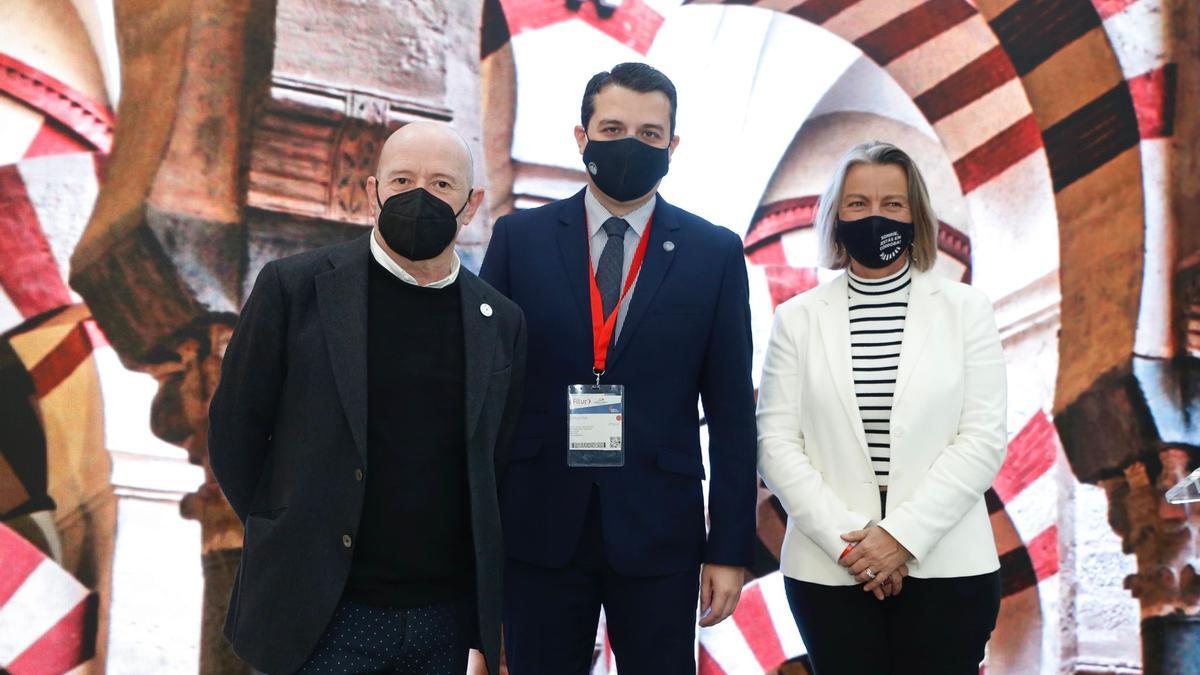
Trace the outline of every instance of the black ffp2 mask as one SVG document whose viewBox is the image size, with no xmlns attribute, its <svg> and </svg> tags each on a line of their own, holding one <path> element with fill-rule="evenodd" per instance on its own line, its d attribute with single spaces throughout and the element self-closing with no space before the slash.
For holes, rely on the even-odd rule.
<svg viewBox="0 0 1200 675">
<path fill-rule="evenodd" d="M 913 224 L 874 215 L 862 219 L 851 221 L 844 221 L 839 218 L 836 225 L 837 240 L 843 244 L 851 258 L 868 268 L 877 269 L 886 267 L 898 259 L 913 242 L 914 230 Z"/>
<path fill-rule="evenodd" d="M 408 260 L 419 261 L 434 258 L 446 249 L 456 237 L 459 227 L 457 218 L 469 203 L 471 195 L 457 213 L 453 211 L 451 206 L 421 187 L 393 195 L 380 204 L 378 223 L 383 239 L 394 252 Z"/>
<path fill-rule="evenodd" d="M 606 141 L 589 140 L 583 151 L 583 162 L 596 187 L 609 197 L 619 202 L 630 201 L 647 194 L 667 173 L 669 168 L 669 148 L 657 148 L 632 137 L 626 137 L 618 140 Z"/>
</svg>

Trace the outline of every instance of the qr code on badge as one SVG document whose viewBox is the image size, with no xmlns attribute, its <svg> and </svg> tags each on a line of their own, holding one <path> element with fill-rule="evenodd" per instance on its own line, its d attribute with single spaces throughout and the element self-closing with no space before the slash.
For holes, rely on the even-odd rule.
<svg viewBox="0 0 1200 675">
<path fill-rule="evenodd" d="M 619 435 L 610 437 L 609 446 L 610 448 L 615 450 L 621 448 L 622 439 Z"/>
</svg>

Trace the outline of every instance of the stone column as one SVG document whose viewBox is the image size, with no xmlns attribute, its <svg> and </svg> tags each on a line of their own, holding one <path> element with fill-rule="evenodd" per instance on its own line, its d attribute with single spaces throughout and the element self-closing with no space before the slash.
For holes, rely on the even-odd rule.
<svg viewBox="0 0 1200 675">
<path fill-rule="evenodd" d="M 1183 448 L 1169 447 L 1160 451 L 1156 462 L 1137 462 L 1125 468 L 1121 475 L 1099 480 L 1110 500 L 1110 523 L 1122 539 L 1125 551 L 1136 556 L 1139 571 L 1125 579 L 1125 586 L 1141 604 L 1144 669 L 1145 673 L 1192 673 L 1200 662 L 1200 642 L 1197 637 L 1200 626 L 1200 582 L 1195 565 L 1200 534 L 1200 509 L 1167 503 L 1162 493 L 1187 475 L 1190 454 Z"/>
<path fill-rule="evenodd" d="M 224 323 L 212 323 L 208 329 L 207 340 L 188 339 L 177 350 L 181 360 L 171 367 L 157 370 L 160 386 L 152 411 L 152 428 L 156 435 L 181 445 L 187 450 L 191 463 L 204 466 L 205 482 L 193 493 L 184 496 L 180 504 L 181 516 L 200 522 L 202 567 L 205 582 L 201 622 L 200 673 L 246 673 L 246 667 L 229 649 L 223 635 L 223 626 L 229 602 L 229 593 L 235 579 L 242 546 L 242 527 L 215 481 L 207 460 L 207 408 L 219 380 L 220 364 L 232 330 Z"/>
<path fill-rule="evenodd" d="M 1200 553 L 1200 508 L 1166 503 L 1165 491 L 1184 478 L 1200 459 L 1200 423 L 1192 421 L 1200 405 L 1200 371 L 1189 357 L 1165 360 L 1134 357 L 1128 368 L 1106 374 L 1055 419 L 1078 479 L 1103 486 L 1109 498 L 1109 521 L 1122 540 L 1124 551 L 1136 556 L 1138 570 L 1124 582 L 1141 607 L 1144 672 L 1148 675 L 1165 675 L 1200 672 L 1200 581 L 1196 577 L 1195 561 Z"/>
</svg>

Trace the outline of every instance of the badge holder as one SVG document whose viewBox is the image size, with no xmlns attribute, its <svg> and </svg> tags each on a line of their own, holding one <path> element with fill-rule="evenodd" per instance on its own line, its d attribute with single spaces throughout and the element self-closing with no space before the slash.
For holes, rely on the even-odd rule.
<svg viewBox="0 0 1200 675">
<path fill-rule="evenodd" d="M 569 416 L 568 435 L 568 467 L 622 467 L 625 462 L 624 439 L 624 386 L 619 384 L 599 384 L 599 372 L 595 383 L 570 385 L 567 392 Z"/>
</svg>

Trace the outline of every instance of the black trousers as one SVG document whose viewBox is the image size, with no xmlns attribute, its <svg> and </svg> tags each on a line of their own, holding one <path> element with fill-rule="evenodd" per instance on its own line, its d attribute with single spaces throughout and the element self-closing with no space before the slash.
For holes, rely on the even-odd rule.
<svg viewBox="0 0 1200 675">
<path fill-rule="evenodd" d="M 880 601 L 860 586 L 828 586 L 785 578 L 785 588 L 790 607 L 809 654 L 816 675 L 978 675 L 986 644 L 995 625 L 1000 605 L 1000 572 L 976 576 L 938 579 L 905 578 L 901 594 Z"/>
<path fill-rule="evenodd" d="M 604 605 L 608 634 L 619 671 L 636 675 L 696 675 L 694 650 L 699 584 L 699 566 L 681 573 L 647 577 L 631 577 L 618 573 L 605 561 L 597 495 L 593 494 L 580 544 L 571 562 L 565 568 L 546 568 L 511 559 L 506 562 L 504 637 L 507 663 L 510 675 L 586 675 L 590 672 L 600 609 Z"/>
</svg>

